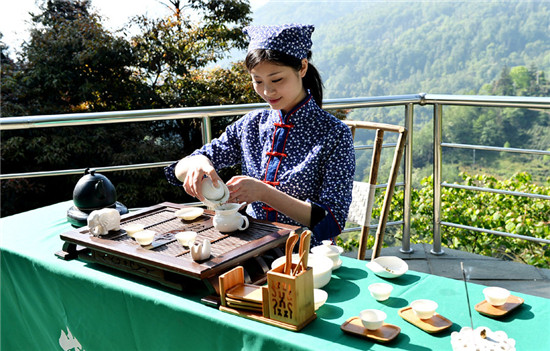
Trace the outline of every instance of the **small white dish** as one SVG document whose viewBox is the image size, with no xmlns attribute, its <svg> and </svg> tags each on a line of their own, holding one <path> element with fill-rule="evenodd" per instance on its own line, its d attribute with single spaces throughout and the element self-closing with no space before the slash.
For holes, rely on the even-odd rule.
<svg viewBox="0 0 550 351">
<path fill-rule="evenodd" d="M 143 231 L 144 229 L 144 225 L 139 223 L 131 223 L 124 225 L 123 228 L 126 232 L 128 236 L 133 237 L 133 236 L 136 232 Z"/>
<path fill-rule="evenodd" d="M 382 256 L 370 261 L 366 265 L 372 272 L 378 276 L 386 278 L 395 278 L 399 277 L 404 274 L 408 271 L 408 265 L 405 261 L 398 257 L 394 256 Z"/>
<path fill-rule="evenodd" d="M 315 310 L 317 310 L 327 301 L 328 297 L 328 293 L 325 291 L 321 289 L 314 289 L 314 302 Z"/>
<path fill-rule="evenodd" d="M 428 319 L 434 316 L 436 310 L 439 305 L 434 301 L 426 299 L 420 299 L 412 302 L 411 307 L 414 313 L 418 318 L 423 319 Z"/>
<path fill-rule="evenodd" d="M 174 213 L 175 216 L 184 220 L 188 221 L 193 220 L 199 217 L 204 213 L 204 209 L 199 207 L 186 207 L 188 208 L 183 208 L 176 211 Z"/>
<path fill-rule="evenodd" d="M 134 233 L 133 237 L 140 245 L 145 246 L 150 244 L 153 242 L 155 234 L 156 234 L 154 231 L 150 230 L 145 230 Z"/>
<path fill-rule="evenodd" d="M 393 286 L 389 284 L 385 283 L 374 283 L 368 286 L 368 288 L 371 295 L 372 296 L 378 301 L 383 301 L 387 300 L 390 296 L 393 289 Z"/>
<path fill-rule="evenodd" d="M 359 317 L 361 320 L 364 327 L 369 330 L 376 330 L 380 328 L 383 324 L 387 316 L 385 312 L 375 309 L 367 309 L 359 312 Z"/>
<path fill-rule="evenodd" d="M 498 287 L 488 287 L 483 289 L 483 293 L 487 302 L 491 305 L 496 306 L 501 306 L 505 304 L 510 294 L 510 291 L 504 288 Z"/>
<path fill-rule="evenodd" d="M 197 232 L 191 231 L 186 231 L 182 232 L 175 233 L 175 237 L 182 246 L 191 247 L 194 243 L 197 236 Z"/>
</svg>

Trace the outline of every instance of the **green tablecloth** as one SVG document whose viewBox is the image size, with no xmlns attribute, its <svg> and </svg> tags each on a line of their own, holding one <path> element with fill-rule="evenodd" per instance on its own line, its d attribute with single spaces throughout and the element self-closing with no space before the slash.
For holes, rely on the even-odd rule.
<svg viewBox="0 0 550 351">
<path fill-rule="evenodd" d="M 208 292 L 201 288 L 191 293 L 184 294 L 145 280 L 110 269 L 76 260 L 64 261 L 53 255 L 63 247 L 58 235 L 73 228 L 66 222 L 66 210 L 72 205 L 69 201 L 1 219 L 1 350 L 291 350 L 385 350 L 389 349 L 424 350 L 451 350 L 450 333 L 470 324 L 463 282 L 410 271 L 400 278 L 387 280 L 377 277 L 365 267 L 365 262 L 343 257 L 343 267 L 333 272 L 332 281 L 324 288 L 329 294 L 328 302 L 317 311 L 318 318 L 300 332 L 293 332 L 228 314 L 201 304 L 200 298 Z M 550 335 L 549 331 L 550 299 L 512 292 L 525 299 L 525 303 L 507 317 L 494 319 L 482 315 L 473 310 L 475 304 L 483 300 L 482 286 L 468 283 L 475 326 L 485 326 L 494 331 L 501 330 L 516 340 L 518 350 L 550 350 Z M 386 322 L 401 327 L 401 334 L 390 343 L 380 344 L 345 334 L 340 329 L 341 324 L 365 308 L 383 309 L 388 315 Z M 398 310 L 418 298 L 432 299 L 439 303 L 438 313 L 455 322 L 450 329 L 438 334 L 429 334 L 408 323 L 398 315 Z M 369 294 L 367 288 L 369 284 L 382 281 L 395 285 L 392 297 L 384 302 L 377 302 Z"/>
</svg>

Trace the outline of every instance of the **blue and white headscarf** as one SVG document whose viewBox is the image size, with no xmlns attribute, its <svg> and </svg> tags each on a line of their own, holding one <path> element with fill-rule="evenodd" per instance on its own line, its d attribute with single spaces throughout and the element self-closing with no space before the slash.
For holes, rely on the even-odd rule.
<svg viewBox="0 0 550 351">
<path fill-rule="evenodd" d="M 244 28 L 243 32 L 248 35 L 250 42 L 249 41 L 248 51 L 259 49 L 276 50 L 300 59 L 307 58 L 308 53 L 311 49 L 312 43 L 311 36 L 314 30 L 314 25 L 290 24 L 283 25 L 261 26 L 249 26 Z"/>
</svg>

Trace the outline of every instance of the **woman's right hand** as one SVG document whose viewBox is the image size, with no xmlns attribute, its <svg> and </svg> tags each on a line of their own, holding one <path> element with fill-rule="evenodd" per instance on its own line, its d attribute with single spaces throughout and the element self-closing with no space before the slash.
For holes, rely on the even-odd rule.
<svg viewBox="0 0 550 351">
<path fill-rule="evenodd" d="M 202 202 L 205 198 L 202 196 L 201 187 L 205 176 L 209 177 L 215 186 L 222 181 L 213 166 L 210 160 L 206 156 L 200 155 L 187 157 L 179 161 L 175 169 L 175 174 L 178 179 L 182 181 L 184 190 L 190 195 L 197 198 Z"/>
</svg>

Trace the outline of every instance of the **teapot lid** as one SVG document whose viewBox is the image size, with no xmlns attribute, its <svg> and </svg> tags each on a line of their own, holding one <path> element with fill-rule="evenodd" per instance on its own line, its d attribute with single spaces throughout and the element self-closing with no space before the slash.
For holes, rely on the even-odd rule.
<svg viewBox="0 0 550 351">
<path fill-rule="evenodd" d="M 337 247 L 333 245 L 331 241 L 327 240 L 323 240 L 321 245 L 315 247 L 311 250 L 312 252 L 317 254 L 328 255 L 339 254 L 339 251 Z"/>
</svg>

